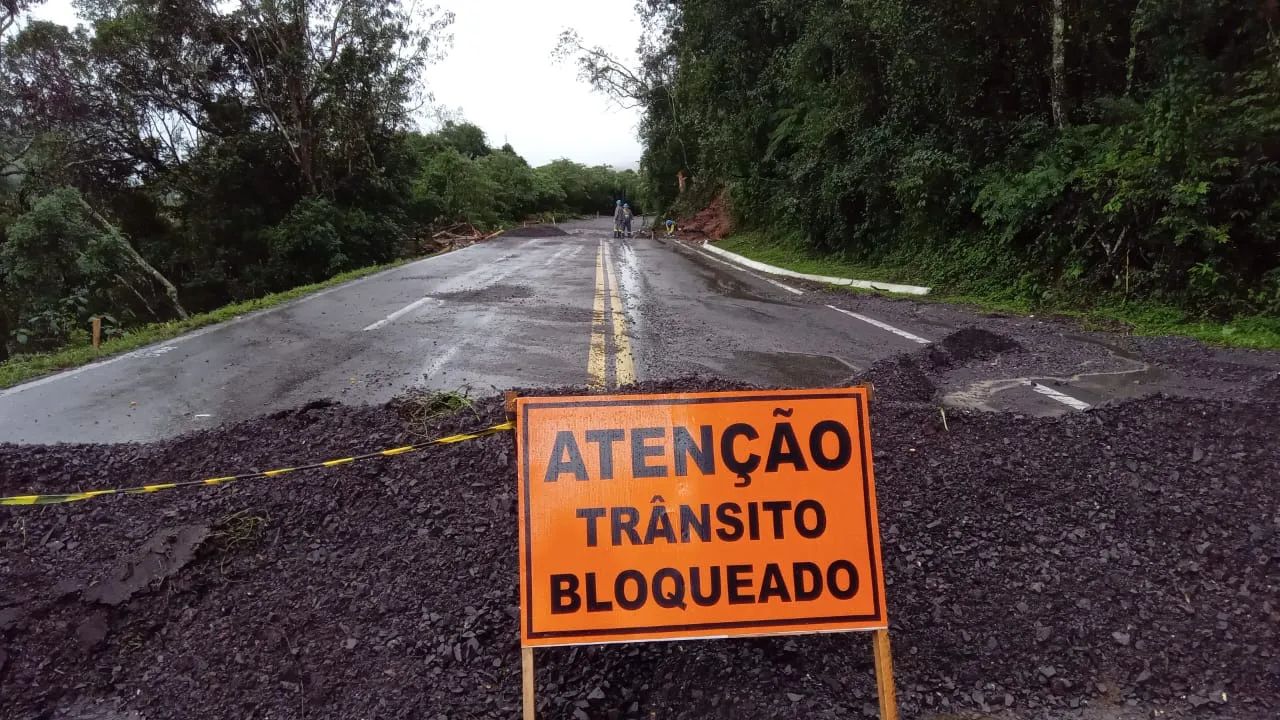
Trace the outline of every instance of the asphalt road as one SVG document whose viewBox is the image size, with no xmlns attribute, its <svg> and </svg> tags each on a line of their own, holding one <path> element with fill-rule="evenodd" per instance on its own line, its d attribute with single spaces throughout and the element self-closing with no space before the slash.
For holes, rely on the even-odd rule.
<svg viewBox="0 0 1280 720">
<path fill-rule="evenodd" d="M 99 363 L 0 391 L 0 441 L 27 443 L 148 441 L 329 398 L 349 403 L 382 403 L 413 385 L 486 394 L 497 388 L 575 385 L 610 387 L 631 381 L 700 374 L 769 385 L 812 386 L 839 384 L 879 359 L 919 348 L 974 319 L 961 314 L 884 311 L 835 309 L 811 291 L 767 279 L 684 245 L 647 238 L 612 240 L 608 219 L 565 224 L 568 236 L 540 238 L 505 237 L 413 263 Z M 955 404 L 1020 409 L 1035 415 L 1072 411 L 1071 404 L 1035 389 L 1025 377 L 972 377 L 952 393 Z M 1115 381 L 1104 367 L 1098 383 L 1075 379 L 1082 406 L 1110 394 L 1132 392 L 1132 380 Z"/>
</svg>

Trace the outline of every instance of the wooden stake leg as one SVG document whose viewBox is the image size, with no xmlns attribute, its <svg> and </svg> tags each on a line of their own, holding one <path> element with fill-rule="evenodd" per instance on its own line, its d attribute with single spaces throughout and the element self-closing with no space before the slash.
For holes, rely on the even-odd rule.
<svg viewBox="0 0 1280 720">
<path fill-rule="evenodd" d="M 523 708 L 523 720 L 535 720 L 536 716 L 533 648 L 521 648 L 522 672 Z"/>
<path fill-rule="evenodd" d="M 889 633 L 887 629 L 874 631 L 873 642 L 873 649 L 877 688 L 881 720 L 898 720 L 892 660 Z"/>
</svg>

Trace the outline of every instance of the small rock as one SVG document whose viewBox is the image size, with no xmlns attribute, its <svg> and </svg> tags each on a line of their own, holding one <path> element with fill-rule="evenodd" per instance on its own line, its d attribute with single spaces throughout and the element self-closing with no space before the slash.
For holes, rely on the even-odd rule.
<svg viewBox="0 0 1280 720">
<path fill-rule="evenodd" d="M 0 609 L 0 633 L 7 632 L 17 626 L 18 622 L 23 617 L 22 612 L 18 607 Z"/>
<path fill-rule="evenodd" d="M 359 640 L 355 638 L 348 638 L 343 641 L 343 648 L 349 651 L 355 649 L 359 643 Z"/>
<path fill-rule="evenodd" d="M 1191 461 L 1193 463 L 1199 463 L 1204 457 L 1204 451 L 1198 447 L 1194 447 L 1193 449 Z"/>
<path fill-rule="evenodd" d="M 600 687 L 596 687 L 588 694 L 587 699 L 590 700 L 601 700 L 606 697 L 604 692 Z"/>
<path fill-rule="evenodd" d="M 1054 667 L 1050 666 L 1043 666 L 1037 669 L 1040 675 L 1047 679 L 1052 678 L 1056 675 L 1056 671 Z"/>
<path fill-rule="evenodd" d="M 77 627 L 76 634 L 82 648 L 87 652 L 92 650 L 105 640 L 107 633 L 107 621 L 105 613 L 97 612 L 92 614 Z"/>
<path fill-rule="evenodd" d="M 788 699 L 793 703 L 799 702 L 804 696 L 796 693 L 788 692 L 786 694 Z"/>
<path fill-rule="evenodd" d="M 1114 631 L 1112 636 L 1116 643 L 1122 646 L 1128 646 L 1130 642 L 1131 637 L 1129 633 L 1118 631 Z"/>
</svg>

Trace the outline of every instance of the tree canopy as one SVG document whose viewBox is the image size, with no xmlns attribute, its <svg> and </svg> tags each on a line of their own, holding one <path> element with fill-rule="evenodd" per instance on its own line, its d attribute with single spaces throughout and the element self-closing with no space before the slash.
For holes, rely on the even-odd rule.
<svg viewBox="0 0 1280 720">
<path fill-rule="evenodd" d="M 599 88 L 642 104 L 645 188 L 664 208 L 678 201 L 677 172 L 694 178 L 681 204 L 693 208 L 724 188 L 740 226 L 772 229 L 809 247 L 865 260 L 909 266 L 935 280 L 1008 289 L 1033 300 L 1065 294 L 1107 293 L 1160 299 L 1212 315 L 1280 311 L 1280 37 L 1275 34 L 1280 12 L 1272 1 L 1189 0 L 1185 2 L 1052 0 L 919 3 L 905 0 L 806 0 L 744 4 L 719 0 L 640 0 L 639 9 L 646 23 L 639 68 L 618 68 L 590 48 L 577 47 L 585 77 Z"/>
<path fill-rule="evenodd" d="M 81 0 L 76 7 L 88 25 L 74 29 L 47 22 L 17 22 L 30 1 L 0 2 L 0 102 L 0 354 L 49 348 L 84 334 L 90 316 L 106 317 L 108 334 L 144 322 L 167 319 L 414 253 L 417 238 L 434 224 L 464 222 L 493 226 L 544 213 L 606 212 L 616 197 L 631 197 L 639 183 L 637 173 L 585 167 L 565 160 L 534 169 L 511 148 L 493 149 L 480 128 L 454 118 L 423 134 L 413 117 L 430 100 L 423 87 L 432 62 L 447 49 L 452 15 L 426 5 L 364 0 Z"/>
</svg>

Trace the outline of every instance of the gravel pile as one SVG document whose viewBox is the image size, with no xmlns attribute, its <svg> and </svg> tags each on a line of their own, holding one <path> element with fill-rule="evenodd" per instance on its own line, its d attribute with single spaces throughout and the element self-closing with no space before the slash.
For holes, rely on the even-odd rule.
<svg viewBox="0 0 1280 720">
<path fill-rule="evenodd" d="M 945 429 L 937 407 L 923 403 L 930 364 L 1014 350 L 999 339 L 969 335 L 870 373 L 878 388 L 872 416 L 884 552 L 900 701 L 906 717 L 1007 712 L 1003 717 L 1074 717 L 1078 707 L 1105 712 L 1100 716 L 1274 718 L 1280 710 L 1280 434 L 1276 405 L 1152 398 L 1052 419 L 950 411 Z M 388 459 L 228 486 L 37 508 L 0 508 L 0 718 L 512 718 L 519 704 L 514 452 L 509 434 Z M 551 649 L 537 653 L 541 718 L 844 718 L 876 714 L 869 640 L 863 635 L 820 636 Z M 390 447 L 418 438 L 403 420 L 404 404 L 366 408 L 321 404 L 152 445 L 0 447 L 0 495 L 199 478 Z M 501 402 L 492 397 L 413 429 L 440 435 L 501 420 Z M 691 379 L 634 387 L 645 392 L 731 388 L 726 382 Z"/>
</svg>

